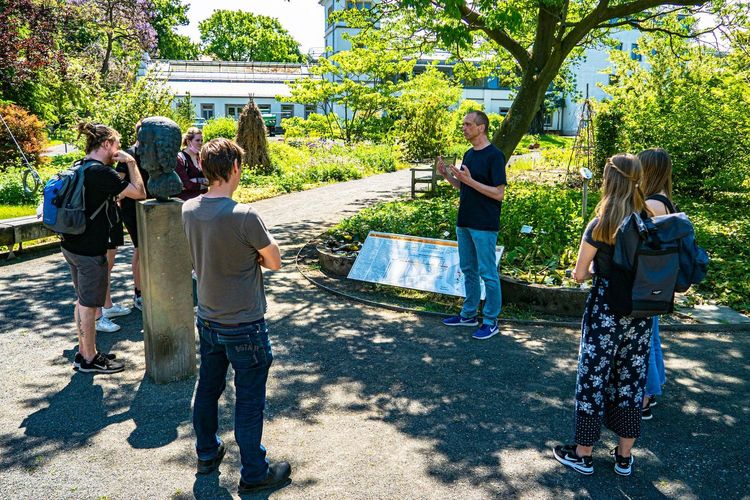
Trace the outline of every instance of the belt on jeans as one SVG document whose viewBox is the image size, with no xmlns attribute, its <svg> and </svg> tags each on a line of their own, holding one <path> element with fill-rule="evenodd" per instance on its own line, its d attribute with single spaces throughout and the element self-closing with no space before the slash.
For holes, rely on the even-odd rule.
<svg viewBox="0 0 750 500">
<path fill-rule="evenodd" d="M 264 318 L 250 322 L 234 323 L 235 324 L 222 323 L 214 321 L 206 320 L 202 318 L 198 318 L 198 321 L 202 323 L 205 327 L 213 327 L 234 328 L 252 326 L 258 326 L 265 322 Z"/>
</svg>

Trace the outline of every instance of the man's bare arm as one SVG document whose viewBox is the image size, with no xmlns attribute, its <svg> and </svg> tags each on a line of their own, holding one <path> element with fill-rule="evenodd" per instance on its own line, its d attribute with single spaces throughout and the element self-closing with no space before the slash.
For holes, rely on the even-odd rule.
<svg viewBox="0 0 750 500">
<path fill-rule="evenodd" d="M 259 254 L 258 261 L 261 266 L 271 270 L 277 270 L 281 268 L 281 263 L 280 250 L 278 245 L 274 239 L 271 239 L 271 243 L 265 247 L 258 250 Z"/>
</svg>

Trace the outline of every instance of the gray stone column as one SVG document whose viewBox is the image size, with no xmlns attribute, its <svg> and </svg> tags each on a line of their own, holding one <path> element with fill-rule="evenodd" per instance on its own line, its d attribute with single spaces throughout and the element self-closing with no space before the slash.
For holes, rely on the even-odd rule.
<svg viewBox="0 0 750 500">
<path fill-rule="evenodd" d="M 181 221 L 182 202 L 178 200 L 163 201 L 150 200 L 137 202 L 137 213 L 141 276 L 143 292 L 143 315 L 146 373 L 157 383 L 165 383 L 193 376 L 196 371 L 196 343 L 191 272 L 192 268 L 188 245 Z"/>
</svg>

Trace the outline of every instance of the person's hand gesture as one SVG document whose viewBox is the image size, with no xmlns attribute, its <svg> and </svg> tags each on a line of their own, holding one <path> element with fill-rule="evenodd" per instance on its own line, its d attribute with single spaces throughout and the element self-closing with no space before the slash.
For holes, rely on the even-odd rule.
<svg viewBox="0 0 750 500">
<path fill-rule="evenodd" d="M 471 174 L 468 167 L 462 164 L 461 167 L 457 169 L 455 166 L 451 166 L 451 170 L 454 177 L 461 182 L 465 184 L 472 179 Z"/>
<path fill-rule="evenodd" d="M 131 155 L 126 152 L 122 150 L 118 150 L 112 157 L 112 160 L 116 162 L 127 163 L 135 163 L 135 159 Z"/>
<path fill-rule="evenodd" d="M 447 178 L 448 174 L 446 165 L 442 156 L 438 156 L 437 166 L 437 170 L 439 174 L 445 178 Z"/>
</svg>

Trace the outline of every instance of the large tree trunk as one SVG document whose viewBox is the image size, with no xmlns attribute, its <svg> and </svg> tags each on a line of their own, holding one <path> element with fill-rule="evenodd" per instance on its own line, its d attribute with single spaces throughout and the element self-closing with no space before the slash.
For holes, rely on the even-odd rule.
<svg viewBox="0 0 750 500">
<path fill-rule="evenodd" d="M 505 157 L 509 159 L 521 139 L 529 129 L 531 123 L 541 104 L 552 78 L 543 78 L 543 75 L 533 75 L 529 71 L 525 76 L 509 111 L 492 138 L 492 142 L 504 153 Z"/>
</svg>

